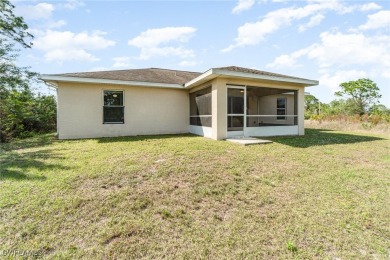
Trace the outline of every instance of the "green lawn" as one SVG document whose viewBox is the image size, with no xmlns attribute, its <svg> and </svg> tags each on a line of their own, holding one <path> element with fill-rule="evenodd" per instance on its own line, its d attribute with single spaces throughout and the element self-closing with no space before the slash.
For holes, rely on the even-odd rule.
<svg viewBox="0 0 390 260">
<path fill-rule="evenodd" d="M 33 250 L 46 258 L 210 258 L 247 258 L 280 259 L 293 258 L 388 259 L 390 255 L 390 144 L 388 136 L 351 133 L 309 129 L 305 137 L 287 137 L 271 138 L 275 143 L 243 147 L 232 143 L 188 135 L 111 138 L 64 141 L 57 141 L 50 135 L 0 145 L 0 253 L 4 250 Z"/>
</svg>

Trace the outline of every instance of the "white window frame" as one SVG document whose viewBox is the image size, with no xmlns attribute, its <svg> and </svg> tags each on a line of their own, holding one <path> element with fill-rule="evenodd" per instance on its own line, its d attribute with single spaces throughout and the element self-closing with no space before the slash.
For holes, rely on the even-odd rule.
<svg viewBox="0 0 390 260">
<path fill-rule="evenodd" d="M 287 119 L 287 97 L 277 97 L 276 102 L 276 120 L 279 121 L 286 121 Z M 285 101 L 285 108 L 278 108 L 278 100 L 280 99 L 284 99 Z M 278 111 L 280 110 L 284 110 L 284 115 L 278 115 Z M 279 118 L 277 117 L 283 117 L 283 119 Z"/>
<path fill-rule="evenodd" d="M 115 91 L 122 92 L 122 98 L 123 96 L 122 104 L 124 105 L 120 106 L 106 106 L 109 107 L 122 107 L 123 109 L 123 115 L 125 115 L 125 90 L 121 89 L 103 89 L 102 92 L 102 109 L 103 107 L 102 116 L 102 120 L 103 124 L 125 124 L 125 118 L 123 118 L 123 122 L 105 122 L 104 117 L 104 107 L 106 107 L 104 103 L 104 93 L 107 91 Z"/>
</svg>

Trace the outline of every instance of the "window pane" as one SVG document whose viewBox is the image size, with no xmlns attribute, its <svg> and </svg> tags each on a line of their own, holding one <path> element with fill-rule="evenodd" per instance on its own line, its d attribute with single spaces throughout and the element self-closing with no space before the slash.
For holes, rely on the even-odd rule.
<svg viewBox="0 0 390 260">
<path fill-rule="evenodd" d="M 277 115 L 286 115 L 286 113 L 285 109 L 277 109 Z M 277 119 L 278 120 L 286 120 L 286 117 L 282 116 L 278 116 Z"/>
<path fill-rule="evenodd" d="M 286 98 L 277 98 L 277 107 L 278 109 L 283 108 L 283 109 L 286 108 Z"/>
<path fill-rule="evenodd" d="M 277 109 L 277 115 L 286 115 L 286 113 L 285 109 Z"/>
<path fill-rule="evenodd" d="M 286 98 L 277 98 L 277 115 L 282 115 L 286 115 Z M 278 116 L 277 119 L 278 120 L 286 120 L 286 117 L 280 116 Z"/>
<path fill-rule="evenodd" d="M 104 91 L 104 106 L 123 106 L 123 91 Z"/>
<path fill-rule="evenodd" d="M 124 107 L 109 107 L 109 106 L 103 108 L 104 112 L 104 123 L 124 123 Z"/>
</svg>

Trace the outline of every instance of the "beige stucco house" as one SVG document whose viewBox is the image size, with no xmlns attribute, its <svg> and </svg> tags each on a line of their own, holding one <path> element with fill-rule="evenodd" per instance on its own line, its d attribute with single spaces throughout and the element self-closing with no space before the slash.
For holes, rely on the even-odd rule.
<svg viewBox="0 0 390 260">
<path fill-rule="evenodd" d="M 58 116 L 57 120 L 58 138 L 63 139 L 164 134 L 192 133 L 218 140 L 238 136 L 304 135 L 304 95 L 305 87 L 318 85 L 318 81 L 305 79 L 262 71 L 232 66 L 232 67 L 213 68 L 203 73 L 152 68 L 127 70 L 42 75 L 41 79 L 57 88 Z"/>
</svg>

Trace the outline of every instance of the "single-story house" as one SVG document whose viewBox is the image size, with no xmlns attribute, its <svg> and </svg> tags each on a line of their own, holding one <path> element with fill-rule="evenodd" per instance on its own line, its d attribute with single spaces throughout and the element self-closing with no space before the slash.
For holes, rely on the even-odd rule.
<svg viewBox="0 0 390 260">
<path fill-rule="evenodd" d="M 305 87 L 318 85 L 318 81 L 240 67 L 231 66 L 210 69 L 203 73 L 154 68 L 42 75 L 41 80 L 56 87 L 58 102 L 57 130 L 59 139 L 67 139 L 124 136 L 191 133 L 218 140 L 239 136 L 304 135 L 304 99 Z"/>
</svg>

